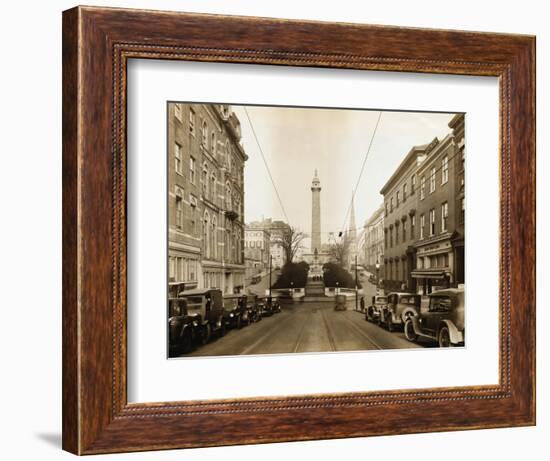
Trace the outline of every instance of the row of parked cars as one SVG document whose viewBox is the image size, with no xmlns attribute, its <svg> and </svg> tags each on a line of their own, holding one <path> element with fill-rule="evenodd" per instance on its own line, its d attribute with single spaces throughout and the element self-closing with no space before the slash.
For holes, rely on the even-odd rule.
<svg viewBox="0 0 550 461">
<path fill-rule="evenodd" d="M 218 289 L 191 289 L 182 291 L 168 300 L 168 319 L 169 353 L 170 357 L 188 352 L 197 344 L 206 345 L 214 336 L 223 337 L 229 328 L 239 329 L 254 322 L 260 321 L 262 317 L 272 315 L 281 311 L 277 298 L 268 296 L 260 298 L 253 294 L 224 294 Z"/>
<path fill-rule="evenodd" d="M 459 346 L 465 343 L 464 318 L 464 288 L 450 288 L 433 292 L 428 295 L 428 305 L 426 310 L 421 309 L 421 295 L 402 292 L 395 292 L 385 295 L 373 296 L 371 305 L 365 309 L 365 319 L 370 322 L 374 322 L 390 331 L 394 331 L 397 327 L 403 328 L 405 336 L 410 342 L 415 342 L 420 339 L 436 341 L 440 347 Z"/>
</svg>

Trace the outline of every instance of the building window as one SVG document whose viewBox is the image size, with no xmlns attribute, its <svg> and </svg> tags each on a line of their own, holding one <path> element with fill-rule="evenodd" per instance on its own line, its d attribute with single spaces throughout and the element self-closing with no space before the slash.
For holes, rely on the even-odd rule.
<svg viewBox="0 0 550 461">
<path fill-rule="evenodd" d="M 190 134 L 194 136 L 195 134 L 195 113 L 193 109 L 191 108 L 190 107 L 189 116 L 189 126 Z"/>
<path fill-rule="evenodd" d="M 174 112 L 175 118 L 181 122 L 183 121 L 182 118 L 182 109 L 180 104 L 175 104 L 174 107 Z"/>
<path fill-rule="evenodd" d="M 210 236 L 211 232 L 208 213 L 205 213 L 203 223 L 203 233 L 204 257 L 208 259 L 210 258 Z"/>
<path fill-rule="evenodd" d="M 390 212 L 393 212 L 393 207 L 394 203 L 393 198 L 392 196 L 390 199 Z"/>
<path fill-rule="evenodd" d="M 215 205 L 216 203 L 216 177 L 214 173 L 211 177 L 211 185 L 210 190 L 211 200 Z"/>
<path fill-rule="evenodd" d="M 217 257 L 217 221 L 215 217 L 214 216 L 212 220 L 211 241 L 211 253 L 212 259 L 216 259 Z"/>
<path fill-rule="evenodd" d="M 182 149 L 181 145 L 176 142 L 174 148 L 175 166 L 175 170 L 178 174 L 182 174 Z"/>
<path fill-rule="evenodd" d="M 211 152 L 214 157 L 216 154 L 216 136 L 214 130 L 211 135 Z"/>
<path fill-rule="evenodd" d="M 396 208 L 399 207 L 400 201 L 400 191 L 397 191 L 396 194 Z"/>
<path fill-rule="evenodd" d="M 206 121 L 203 121 L 202 128 L 202 134 L 201 132 L 202 138 L 202 144 L 205 148 L 207 147 L 208 133 L 208 129 Z"/>
<path fill-rule="evenodd" d="M 432 193 L 435 191 L 436 181 L 436 168 L 434 167 L 431 169 L 430 178 L 429 192 Z"/>
<path fill-rule="evenodd" d="M 442 160 L 442 184 L 444 184 L 448 182 L 449 174 L 449 161 L 448 156 L 445 156 Z"/>
<path fill-rule="evenodd" d="M 388 247 L 388 234 L 387 229 L 385 229 L 384 236 L 384 246 L 386 250 Z"/>
<path fill-rule="evenodd" d="M 229 184 L 226 184 L 225 198 L 225 202 L 226 210 L 229 211 L 231 210 L 231 205 L 232 207 L 231 200 L 231 190 Z"/>
<path fill-rule="evenodd" d="M 403 202 L 405 202 L 407 197 L 407 183 L 404 183 L 403 186 Z"/>
<path fill-rule="evenodd" d="M 415 193 L 416 185 L 416 177 L 414 174 L 411 178 L 411 195 Z"/>
<path fill-rule="evenodd" d="M 446 232 L 448 227 L 448 203 L 446 202 L 442 204 L 441 209 L 441 228 L 442 232 Z"/>
<path fill-rule="evenodd" d="M 391 227 L 389 228 L 390 238 L 390 248 L 393 247 L 393 227 Z"/>
<path fill-rule="evenodd" d="M 203 166 L 201 182 L 202 182 L 202 187 L 203 197 L 206 198 L 208 197 L 208 188 L 209 190 L 208 183 L 208 169 L 206 163 Z"/>
<path fill-rule="evenodd" d="M 411 240 L 414 240 L 415 236 L 416 217 L 417 216 L 413 215 L 410 217 L 411 225 L 411 229 L 410 236 Z"/>
<path fill-rule="evenodd" d="M 183 192 L 181 188 L 177 187 L 175 188 L 176 202 L 176 226 L 179 230 L 183 228 Z"/>
<path fill-rule="evenodd" d="M 464 198 L 461 198 L 461 210 L 460 219 L 461 219 L 460 223 L 462 224 L 464 223 L 465 215 L 465 205 Z"/>
<path fill-rule="evenodd" d="M 436 228 L 435 221 L 436 221 L 435 216 L 435 209 L 431 209 L 429 212 L 429 221 L 430 229 L 429 227 L 430 232 L 430 236 L 436 235 L 435 234 L 435 226 Z"/>
<path fill-rule="evenodd" d="M 399 224 L 396 224 L 395 227 L 395 242 L 397 246 L 399 243 Z"/>
<path fill-rule="evenodd" d="M 190 158 L 190 162 L 189 166 L 190 170 L 190 174 L 189 178 L 191 183 L 195 184 L 195 177 L 196 163 L 195 158 L 191 156 Z"/>
<path fill-rule="evenodd" d="M 424 239 L 425 218 L 424 214 L 423 213 L 420 217 L 420 238 L 421 240 Z"/>
<path fill-rule="evenodd" d="M 420 200 L 423 200 L 425 197 L 425 184 L 426 180 L 424 175 L 421 179 L 420 186 Z"/>
<path fill-rule="evenodd" d="M 196 222 L 196 201 L 191 196 L 190 205 L 190 216 L 191 232 L 195 237 L 197 229 Z"/>
<path fill-rule="evenodd" d="M 388 214 L 388 204 L 389 203 L 385 202 L 385 216 L 389 215 Z"/>
<path fill-rule="evenodd" d="M 406 220 L 402 221 L 402 227 L 403 241 L 404 243 L 407 239 L 407 233 Z"/>
</svg>

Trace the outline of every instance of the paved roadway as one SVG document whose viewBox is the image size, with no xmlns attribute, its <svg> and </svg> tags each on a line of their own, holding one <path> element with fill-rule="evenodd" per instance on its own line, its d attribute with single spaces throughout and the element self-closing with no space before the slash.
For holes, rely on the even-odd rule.
<svg viewBox="0 0 550 461">
<path fill-rule="evenodd" d="M 206 356 L 316 352 L 417 348 L 422 346 L 407 341 L 402 332 L 391 333 L 380 327 L 365 321 L 364 315 L 351 309 L 335 312 L 332 303 L 298 303 L 290 306 L 284 306 L 281 313 L 275 314 L 240 330 L 230 330 L 224 337 L 216 339 L 204 346 L 198 346 L 194 351 L 184 356 Z"/>
</svg>

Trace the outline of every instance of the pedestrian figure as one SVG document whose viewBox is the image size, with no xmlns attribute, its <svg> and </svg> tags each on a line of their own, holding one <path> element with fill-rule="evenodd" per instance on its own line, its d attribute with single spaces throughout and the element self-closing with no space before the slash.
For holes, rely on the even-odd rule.
<svg viewBox="0 0 550 461">
<path fill-rule="evenodd" d="M 360 308 L 361 312 L 363 312 L 365 308 L 365 303 L 363 295 L 360 299 Z"/>
</svg>

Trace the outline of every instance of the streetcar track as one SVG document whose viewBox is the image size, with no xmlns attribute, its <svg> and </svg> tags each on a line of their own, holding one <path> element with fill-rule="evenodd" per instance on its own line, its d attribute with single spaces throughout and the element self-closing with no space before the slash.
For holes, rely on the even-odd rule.
<svg viewBox="0 0 550 461">
<path fill-rule="evenodd" d="M 349 325 L 353 331 L 354 331 L 364 338 L 371 344 L 376 348 L 380 350 L 385 348 L 382 347 L 377 343 L 373 340 L 372 340 L 370 336 L 359 327 L 350 319 L 346 316 L 342 314 L 342 317 Z"/>
<path fill-rule="evenodd" d="M 290 325 L 295 320 L 293 317 L 297 313 L 291 313 L 287 318 L 283 320 L 283 326 L 279 324 L 277 328 L 271 328 L 268 333 L 262 336 L 255 341 L 247 347 L 242 350 L 238 355 L 245 355 L 249 354 L 260 345 L 264 342 L 269 340 L 277 334 L 279 334 L 279 329 L 286 325 Z"/>
<path fill-rule="evenodd" d="M 335 344 L 334 338 L 331 330 L 324 314 L 324 309 L 320 309 L 321 316 L 327 333 L 327 337 L 330 345 L 333 352 L 337 351 Z"/>
<path fill-rule="evenodd" d="M 304 335 L 304 330 L 305 332 L 307 322 L 303 322 L 302 326 L 299 333 L 294 347 L 292 352 L 294 353 L 298 352 L 299 346 L 300 346 Z"/>
</svg>

